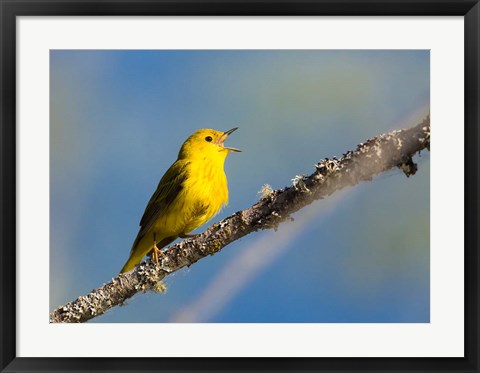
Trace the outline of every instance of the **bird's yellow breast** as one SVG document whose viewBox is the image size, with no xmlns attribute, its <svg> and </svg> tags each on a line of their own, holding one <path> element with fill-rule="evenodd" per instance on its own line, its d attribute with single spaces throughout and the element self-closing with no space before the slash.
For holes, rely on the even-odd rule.
<svg viewBox="0 0 480 373">
<path fill-rule="evenodd" d="M 168 230 L 170 235 L 179 235 L 186 234 L 201 226 L 219 212 L 223 206 L 228 203 L 228 188 L 226 176 L 223 167 L 223 163 L 215 162 L 207 162 L 201 160 L 197 161 L 190 161 L 186 169 L 187 174 L 181 191 L 171 205 L 168 212 L 163 215 L 164 219 L 159 219 L 157 227 Z"/>
</svg>

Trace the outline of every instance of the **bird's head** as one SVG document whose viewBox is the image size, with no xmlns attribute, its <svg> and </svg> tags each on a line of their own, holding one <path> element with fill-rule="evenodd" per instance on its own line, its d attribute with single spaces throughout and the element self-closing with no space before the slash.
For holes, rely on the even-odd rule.
<svg viewBox="0 0 480 373">
<path fill-rule="evenodd" d="M 229 135 L 239 128 L 235 127 L 228 131 L 224 132 L 218 131 L 211 129 L 201 129 L 192 134 L 183 144 L 180 150 L 178 158 L 180 159 L 187 158 L 196 158 L 219 159 L 224 160 L 230 152 L 240 152 L 240 150 L 235 148 L 225 146 L 224 142 L 229 136 Z"/>
</svg>

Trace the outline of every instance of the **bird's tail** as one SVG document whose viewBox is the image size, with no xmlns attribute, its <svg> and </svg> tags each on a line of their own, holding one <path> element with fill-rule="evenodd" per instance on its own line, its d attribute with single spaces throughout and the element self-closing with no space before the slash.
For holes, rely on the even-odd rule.
<svg viewBox="0 0 480 373">
<path fill-rule="evenodd" d="M 124 266 L 122 268 L 120 272 L 120 273 L 124 273 L 130 271 L 140 262 L 144 256 L 144 254 L 143 253 L 139 253 L 140 250 L 134 251 L 136 250 L 132 250 L 128 259 Z"/>
<path fill-rule="evenodd" d="M 135 240 L 132 246 L 129 257 L 127 261 L 124 265 L 120 272 L 120 273 L 124 273 L 129 271 L 133 269 L 143 258 L 149 252 L 153 245 L 153 241 L 147 240 L 144 235 L 140 236 L 139 234 Z"/>
</svg>

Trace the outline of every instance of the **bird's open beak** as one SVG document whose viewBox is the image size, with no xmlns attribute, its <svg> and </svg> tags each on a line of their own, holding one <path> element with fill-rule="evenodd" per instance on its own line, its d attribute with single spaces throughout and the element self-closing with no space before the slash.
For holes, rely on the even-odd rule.
<svg viewBox="0 0 480 373">
<path fill-rule="evenodd" d="M 229 136 L 232 133 L 238 129 L 238 127 L 235 127 L 223 133 L 221 137 L 219 138 L 218 143 L 221 146 L 226 150 L 236 152 L 241 152 L 241 150 L 234 148 L 230 147 L 226 147 L 224 146 L 224 142 Z"/>
</svg>

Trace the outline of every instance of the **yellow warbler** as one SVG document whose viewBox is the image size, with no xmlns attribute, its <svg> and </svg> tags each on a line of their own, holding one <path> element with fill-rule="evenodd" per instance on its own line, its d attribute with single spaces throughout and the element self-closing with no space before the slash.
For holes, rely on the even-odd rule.
<svg viewBox="0 0 480 373">
<path fill-rule="evenodd" d="M 155 192 L 148 203 L 140 223 L 140 229 L 131 249 L 130 255 L 120 273 L 126 272 L 132 269 L 152 250 L 152 260 L 158 262 L 159 248 L 164 247 L 179 237 L 184 238 L 192 236 L 187 234 L 202 225 L 214 216 L 228 201 L 228 187 L 224 167 L 225 159 L 230 152 L 239 152 L 240 150 L 224 146 L 225 139 L 238 128 L 234 128 L 225 132 L 221 132 L 210 129 L 200 129 L 190 136 L 183 144 L 179 152 L 177 160 L 170 167 L 161 179 Z"/>
</svg>

